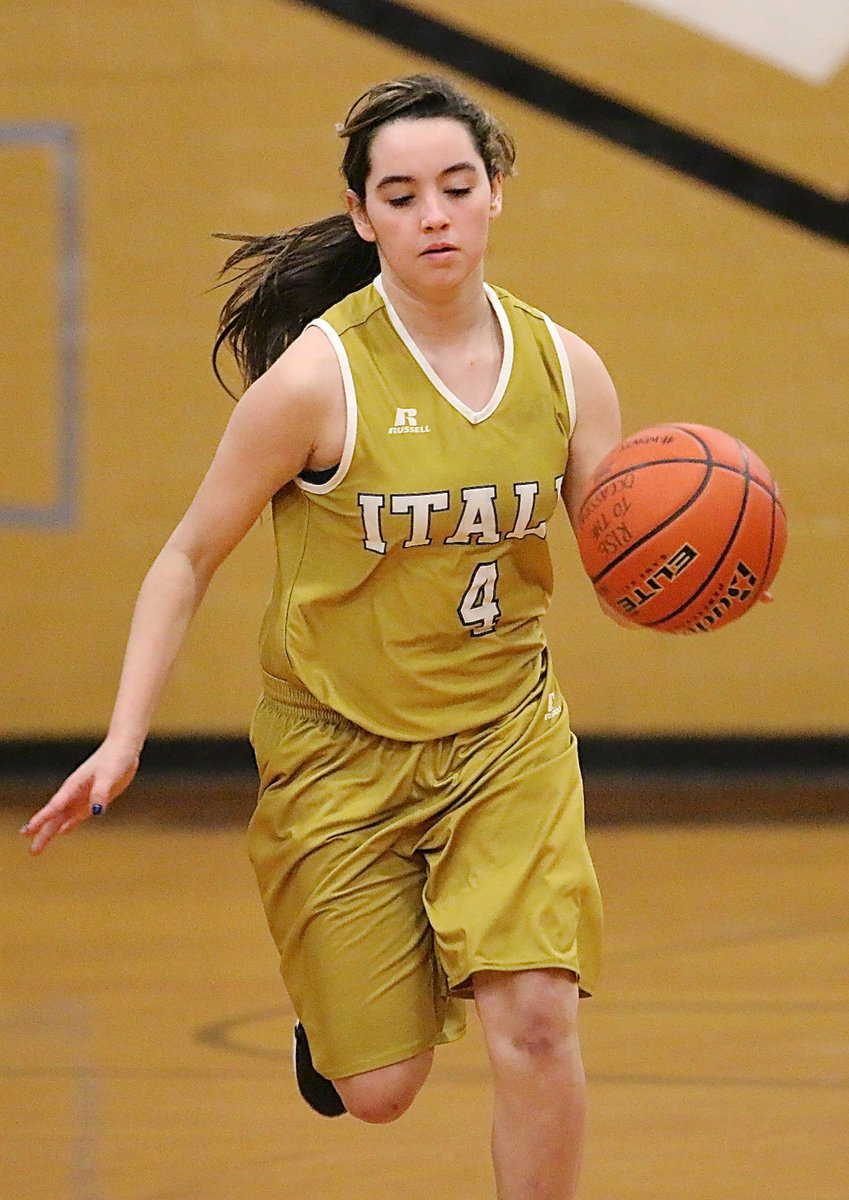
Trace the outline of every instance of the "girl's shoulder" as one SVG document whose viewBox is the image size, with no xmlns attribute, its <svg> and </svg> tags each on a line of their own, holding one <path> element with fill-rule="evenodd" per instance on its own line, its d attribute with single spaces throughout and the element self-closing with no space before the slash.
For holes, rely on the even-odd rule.
<svg viewBox="0 0 849 1200">
<path fill-rule="evenodd" d="M 558 345 L 563 343 L 563 335 L 567 332 L 546 312 L 502 287 L 486 284 L 487 288 L 496 296 L 514 327 L 524 327 L 532 338 L 543 343 L 550 339 Z"/>
<path fill-rule="evenodd" d="M 350 293 L 327 310 L 317 319 L 319 326 L 323 324 L 331 328 L 341 335 L 351 329 L 368 321 L 371 316 L 385 308 L 385 301 L 373 282 L 356 291 Z"/>
<path fill-rule="evenodd" d="M 293 341 L 268 370 L 262 381 L 265 387 L 282 398 L 309 403 L 335 397 L 341 386 L 338 359 L 328 338 L 321 328 L 311 324 Z"/>
</svg>

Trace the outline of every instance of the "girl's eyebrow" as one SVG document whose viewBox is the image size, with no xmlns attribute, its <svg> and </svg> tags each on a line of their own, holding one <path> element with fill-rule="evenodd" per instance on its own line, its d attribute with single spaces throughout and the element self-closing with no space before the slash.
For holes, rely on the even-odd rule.
<svg viewBox="0 0 849 1200">
<path fill-rule="evenodd" d="M 407 184 L 415 182 L 415 177 L 410 175 L 395 174 L 385 176 L 374 186 L 378 189 L 393 184 L 403 183 Z M 475 171 L 475 164 L 468 161 L 462 161 L 448 167 L 439 173 L 438 178 L 442 178 L 452 174 L 468 170 Z"/>
</svg>

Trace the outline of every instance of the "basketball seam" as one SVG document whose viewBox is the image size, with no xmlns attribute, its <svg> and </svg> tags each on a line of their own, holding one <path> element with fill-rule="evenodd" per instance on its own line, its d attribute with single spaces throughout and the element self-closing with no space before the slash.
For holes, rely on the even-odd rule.
<svg viewBox="0 0 849 1200">
<path fill-rule="evenodd" d="M 709 585 L 725 562 L 727 554 L 733 545 L 742 524 L 749 503 L 749 486 L 751 479 L 749 459 L 745 446 L 738 440 L 737 444 L 746 467 L 745 472 L 735 472 L 744 476 L 746 485 L 740 504 L 736 521 L 727 541 L 717 558 L 710 572 L 695 591 L 676 609 L 655 621 L 645 623 L 644 628 L 659 628 L 679 615 L 701 595 Z"/>
<path fill-rule="evenodd" d="M 764 581 L 769 580 L 775 546 L 776 524 L 776 509 L 780 507 L 786 520 L 786 515 L 780 502 L 777 497 L 773 497 L 774 501 L 771 511 L 771 516 L 770 539 L 766 566 L 764 572 Z"/>
<path fill-rule="evenodd" d="M 755 485 L 773 501 L 773 523 L 776 506 L 785 512 L 783 504 L 777 492 L 775 484 L 770 487 L 752 475 L 748 469 L 742 470 L 708 457 L 704 459 L 700 458 L 680 458 L 658 459 L 640 463 L 607 476 L 593 490 L 593 494 L 598 488 L 624 476 L 652 466 L 686 464 L 710 467 L 696 491 L 690 495 L 684 505 L 671 514 L 660 524 L 635 542 L 629 544 L 625 550 L 607 564 L 598 574 L 589 577 L 594 585 L 601 581 L 610 571 L 653 536 L 660 532 L 685 512 L 701 495 L 714 470 L 722 470 L 740 477 L 747 481 L 746 496 L 750 486 Z M 706 453 L 710 455 L 709 447 L 705 444 Z M 738 445 L 744 450 L 743 443 L 738 441 Z"/>
<path fill-rule="evenodd" d="M 684 463 L 698 465 L 711 461 L 717 467 L 739 475 L 748 476 L 750 480 L 769 493 L 777 503 L 781 504 L 774 479 L 769 487 L 753 477 L 748 469 L 742 471 L 728 464 L 720 462 L 713 458 L 708 444 L 690 425 L 670 423 L 658 428 L 675 430 L 692 438 L 703 448 L 708 458 L 687 458 L 680 456 L 661 458 L 640 462 L 607 476 L 594 487 L 593 492 L 600 486 L 635 471 L 652 466 Z M 736 437 L 735 442 L 742 451 L 746 449 L 744 444 Z M 624 445 L 630 444 L 627 439 Z"/>
<path fill-rule="evenodd" d="M 594 586 L 599 582 L 626 557 L 677 519 L 681 514 L 687 510 L 704 491 L 711 477 L 714 461 L 710 446 L 691 431 L 685 431 L 696 439 L 703 447 L 706 457 L 702 459 L 684 460 L 706 467 L 705 474 L 696 491 L 689 496 L 684 504 L 661 523 L 635 542 L 631 543 L 624 551 L 609 563 L 597 575 L 590 577 Z M 630 473 L 629 469 L 611 476 L 605 482 Z M 634 470 L 654 464 L 647 463 L 638 465 Z M 661 460 L 666 462 L 683 460 Z"/>
<path fill-rule="evenodd" d="M 622 477 L 650 467 L 661 465 L 706 465 L 709 460 L 698 458 L 678 458 L 658 459 L 637 463 L 607 476 L 594 487 L 592 495 L 599 488 Z M 774 483 L 770 486 L 745 471 L 725 463 L 719 462 L 714 459 L 711 464 L 715 470 L 722 470 L 749 479 L 750 483 L 758 487 L 773 499 L 783 510 L 783 505 Z"/>
</svg>

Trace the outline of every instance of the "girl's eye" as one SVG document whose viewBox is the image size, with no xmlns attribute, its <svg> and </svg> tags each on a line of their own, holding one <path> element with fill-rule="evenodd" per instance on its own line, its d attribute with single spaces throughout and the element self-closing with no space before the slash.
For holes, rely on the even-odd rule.
<svg viewBox="0 0 849 1200">
<path fill-rule="evenodd" d="M 473 188 L 467 186 L 467 187 L 454 188 L 446 189 L 448 194 L 455 197 L 464 196 L 470 194 Z"/>
<path fill-rule="evenodd" d="M 412 201 L 412 196 L 408 195 L 390 198 L 389 204 L 394 207 L 403 207 L 408 205 Z"/>
</svg>

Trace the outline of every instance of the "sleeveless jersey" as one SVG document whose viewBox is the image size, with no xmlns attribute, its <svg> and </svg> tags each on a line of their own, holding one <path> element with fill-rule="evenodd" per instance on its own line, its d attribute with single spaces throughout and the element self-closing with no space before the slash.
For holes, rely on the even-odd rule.
<svg viewBox="0 0 849 1200">
<path fill-rule="evenodd" d="M 314 322 L 327 336 L 339 360 L 347 407 L 347 431 L 342 459 L 327 482 L 292 481 L 272 500 L 277 560 L 275 584 L 261 628 L 261 663 L 266 676 L 306 688 L 323 703 L 369 731 L 395 739 L 417 741 L 447 736 L 494 721 L 519 705 L 537 683 L 545 640 L 540 622 L 552 595 L 552 570 L 546 529 L 558 503 L 574 418 L 574 394 L 566 351 L 550 319 L 501 289 L 485 288 L 503 335 L 503 364 L 492 398 L 479 413 L 470 409 L 436 376 L 389 302 L 379 276 L 372 284 L 347 297 Z"/>
</svg>

